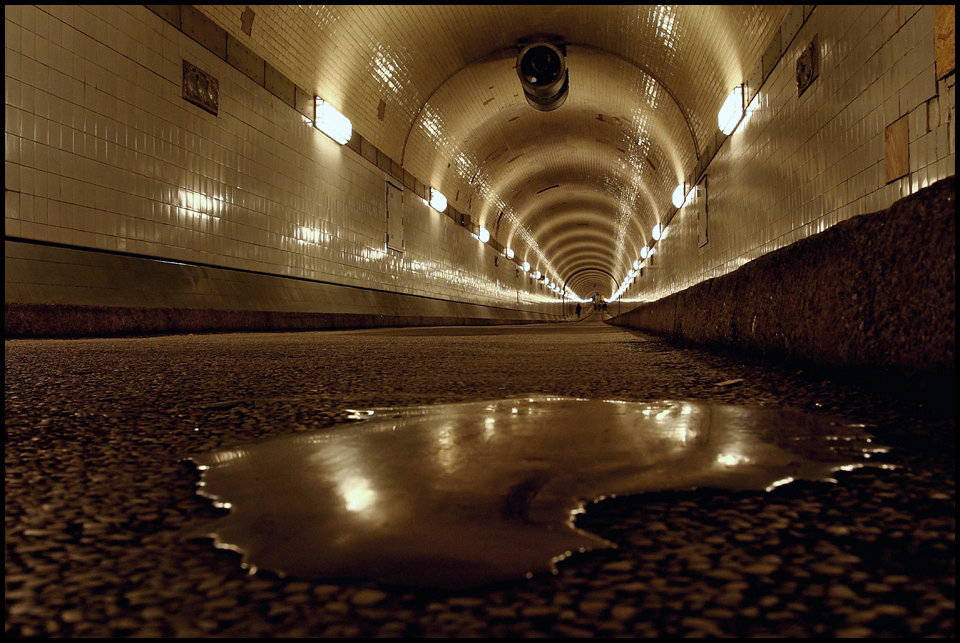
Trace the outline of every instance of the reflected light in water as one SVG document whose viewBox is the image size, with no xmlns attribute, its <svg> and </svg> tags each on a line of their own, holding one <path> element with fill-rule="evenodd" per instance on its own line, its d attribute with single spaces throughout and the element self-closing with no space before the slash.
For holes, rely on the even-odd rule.
<svg viewBox="0 0 960 643">
<path fill-rule="evenodd" d="M 867 465 L 867 456 L 884 451 L 860 426 L 794 410 L 670 401 L 643 403 L 537 396 L 504 400 L 352 412 L 353 422 L 312 433 L 300 433 L 191 457 L 201 476 L 198 493 L 231 512 L 189 535 L 213 539 L 215 546 L 242 553 L 244 567 L 309 578 L 362 578 L 413 586 L 461 588 L 556 571 L 555 563 L 577 552 L 615 546 L 604 539 L 576 528 L 573 519 L 591 503 L 607 497 L 704 487 L 737 491 L 771 491 L 796 479 L 831 481 L 834 471 Z"/>
<path fill-rule="evenodd" d="M 370 509 L 376 500 L 377 496 L 375 492 L 370 486 L 369 481 L 364 478 L 357 476 L 345 479 L 341 485 L 340 491 L 344 499 L 346 510 L 357 513 Z"/>
</svg>

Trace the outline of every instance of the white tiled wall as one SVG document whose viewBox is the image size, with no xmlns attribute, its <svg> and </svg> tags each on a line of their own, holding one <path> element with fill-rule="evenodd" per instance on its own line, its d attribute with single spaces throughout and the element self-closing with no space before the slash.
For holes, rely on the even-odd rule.
<svg viewBox="0 0 960 643">
<path fill-rule="evenodd" d="M 487 305 L 535 309 L 558 299 L 517 274 L 511 261 L 493 265 L 496 253 L 405 189 L 405 252 L 386 251 L 385 173 L 346 147 L 341 147 L 304 122 L 304 117 L 143 6 L 7 6 L 5 10 L 5 233 L 11 237 L 157 257 Z M 220 80 L 220 115 L 211 115 L 181 98 L 182 59 Z"/>
<path fill-rule="evenodd" d="M 142 6 L 10 6 L 5 7 L 5 232 L 9 236 L 498 306 L 532 308 L 556 299 L 505 260 L 494 266 L 495 250 L 478 242 L 448 218 L 431 210 L 406 189 L 405 252 L 385 251 L 385 174 L 363 158 L 307 126 L 297 112 Z M 648 301 L 735 269 L 750 260 L 855 215 L 875 211 L 955 171 L 955 76 L 935 81 L 933 6 L 820 6 L 816 8 L 762 88 L 753 113 L 722 146 L 709 169 L 709 242 L 701 248 L 692 208 L 682 209 L 672 221 L 652 263 L 626 294 L 625 301 Z M 220 116 L 209 114 L 180 98 L 181 61 L 185 59 L 220 79 Z M 903 115 L 909 122 L 910 174 L 905 178 L 885 183 L 884 129 Z M 796 96 L 795 60 L 815 34 L 819 38 L 820 78 L 800 99 Z"/>
<path fill-rule="evenodd" d="M 955 175 L 955 73 L 938 82 L 935 77 L 934 6 L 818 5 L 762 88 L 752 113 L 724 143 L 708 168 L 709 242 L 700 248 L 695 208 L 688 206 L 677 213 L 658 245 L 655 260 L 624 294 L 624 304 L 656 300 L 706 279 L 723 275 L 764 254 L 821 231 L 847 218 L 888 208 L 893 202 L 941 179 Z M 909 176 L 885 183 L 884 129 L 902 116 L 909 116 Z M 821 57 L 819 79 L 798 99 L 795 79 L 796 59 L 816 34 Z"/>
</svg>

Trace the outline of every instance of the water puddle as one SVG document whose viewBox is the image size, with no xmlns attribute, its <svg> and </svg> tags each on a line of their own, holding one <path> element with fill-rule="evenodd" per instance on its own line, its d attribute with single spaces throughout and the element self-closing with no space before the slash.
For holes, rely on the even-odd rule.
<svg viewBox="0 0 960 643">
<path fill-rule="evenodd" d="M 199 494 L 231 512 L 191 536 L 213 538 L 216 546 L 242 552 L 244 567 L 309 578 L 361 578 L 414 586 L 459 588 L 556 571 L 555 563 L 573 553 L 615 545 L 573 526 L 574 517 L 592 501 L 612 496 L 703 487 L 731 490 L 769 490 L 796 479 L 829 480 L 834 472 L 866 465 L 872 453 L 884 452 L 860 426 L 792 410 L 673 401 L 640 403 L 535 396 L 515 399 L 405 408 L 380 408 L 353 414 L 363 420 L 308 434 L 296 434 L 191 457 L 202 473 Z"/>
</svg>

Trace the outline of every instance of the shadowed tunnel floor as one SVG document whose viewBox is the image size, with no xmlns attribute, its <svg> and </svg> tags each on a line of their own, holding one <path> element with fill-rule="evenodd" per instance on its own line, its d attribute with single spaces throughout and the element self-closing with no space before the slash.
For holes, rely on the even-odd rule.
<svg viewBox="0 0 960 643">
<path fill-rule="evenodd" d="M 5 579 L 5 636 L 321 636 L 583 636 L 784 635 L 788 636 L 955 635 L 955 422 L 953 383 L 910 380 L 867 382 L 856 377 L 673 346 L 648 335 L 606 326 L 596 318 L 578 323 L 502 327 L 444 328 L 70 340 L 17 340 L 5 342 Z M 534 393 L 643 402 L 672 399 L 751 405 L 780 405 L 858 422 L 894 449 L 879 458 L 901 466 L 893 471 L 870 469 L 838 474 L 838 484 L 794 483 L 767 493 L 697 490 L 618 498 L 589 506 L 576 524 L 616 544 L 617 548 L 576 555 L 559 564 L 559 573 L 451 593 L 384 585 L 250 575 L 240 567 L 240 555 L 183 536 L 225 513 L 197 494 L 198 471 L 185 457 L 266 437 L 323 429 L 348 418 L 349 409 L 488 400 Z"/>
</svg>

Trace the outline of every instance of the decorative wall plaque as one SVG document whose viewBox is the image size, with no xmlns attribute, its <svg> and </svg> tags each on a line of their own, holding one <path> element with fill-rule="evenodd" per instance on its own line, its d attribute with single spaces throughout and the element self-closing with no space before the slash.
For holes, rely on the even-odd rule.
<svg viewBox="0 0 960 643">
<path fill-rule="evenodd" d="M 219 104 L 219 81 L 183 59 L 183 70 L 182 93 L 183 98 L 213 114 L 218 116 Z"/>
<path fill-rule="evenodd" d="M 801 53 L 797 60 L 796 76 L 798 91 L 798 97 L 802 95 L 812 84 L 819 74 L 819 53 L 817 39 L 815 35 L 812 41 Z"/>
</svg>

